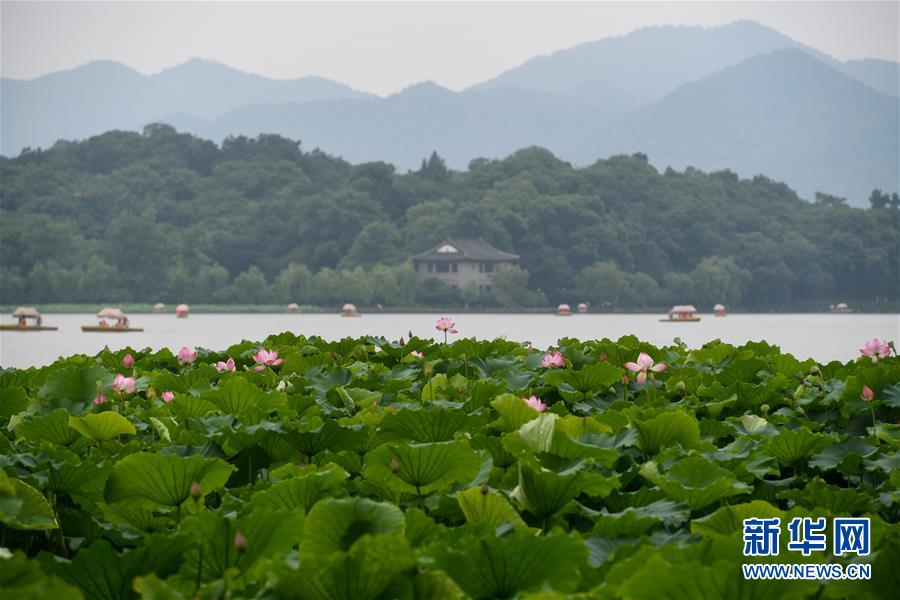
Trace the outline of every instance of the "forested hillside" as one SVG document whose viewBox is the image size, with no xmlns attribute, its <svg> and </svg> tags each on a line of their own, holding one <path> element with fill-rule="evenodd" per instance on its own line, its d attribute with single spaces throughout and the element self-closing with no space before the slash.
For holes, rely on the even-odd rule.
<svg viewBox="0 0 900 600">
<path fill-rule="evenodd" d="M 718 301 L 736 308 L 762 310 L 899 299 L 900 199 L 873 190 L 870 209 L 849 208 L 841 199 L 820 193 L 814 205 L 799 199 L 787 185 L 761 177 L 743 181 L 731 172 L 657 171 L 644 155 L 616 156 L 577 170 L 541 148 L 524 149 L 503 160 L 474 160 L 466 171 L 450 171 L 436 154 L 415 171 L 400 175 L 388 163 L 351 164 L 277 136 L 229 138 L 220 146 L 157 124 L 140 133 L 112 132 L 77 143 L 60 141 L 53 148 L 0 159 L 0 302 L 297 302 L 327 306 L 346 301 L 389 306 L 530 306 L 585 301 L 615 309 L 642 308 L 689 302 L 705 308 Z M 479 297 L 476 290 L 451 290 L 435 282 L 419 283 L 406 260 L 409 254 L 426 250 L 446 236 L 481 237 L 500 249 L 521 255 L 520 266 L 497 273 L 494 298 Z"/>
</svg>

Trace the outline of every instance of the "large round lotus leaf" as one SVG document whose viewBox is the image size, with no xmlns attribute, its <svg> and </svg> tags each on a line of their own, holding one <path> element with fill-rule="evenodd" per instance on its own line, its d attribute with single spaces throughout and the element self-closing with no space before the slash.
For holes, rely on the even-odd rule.
<svg viewBox="0 0 900 600">
<path fill-rule="evenodd" d="M 173 454 L 137 453 L 128 456 L 115 464 L 105 488 L 105 498 L 107 502 L 131 502 L 137 504 L 147 503 L 168 506 L 178 506 L 189 497 L 192 482 L 197 481 L 204 492 L 208 493 L 223 486 L 235 468 L 218 458 L 206 458 L 196 455 L 185 457 Z"/>
<path fill-rule="evenodd" d="M 472 481 L 478 473 L 481 466 L 481 458 L 466 442 L 460 441 L 427 444 L 414 444 L 384 445 L 380 446 L 366 456 L 366 466 L 364 471 L 366 478 L 378 481 L 388 481 L 390 485 L 399 491 L 425 494 L 448 487 L 454 483 L 464 483 Z M 392 465 L 397 468 L 393 473 Z"/>
<path fill-rule="evenodd" d="M 301 558 L 326 555 L 333 552 L 347 552 L 356 540 L 365 535 L 379 535 L 404 534 L 405 521 L 402 511 L 394 505 L 361 498 L 348 498 L 346 499 L 328 499 L 320 502 L 308 513 L 302 542 L 300 546 Z"/>
<path fill-rule="evenodd" d="M 13 529 L 32 530 L 50 530 L 59 528 L 56 517 L 52 508 L 40 491 L 17 479 L 9 478 L 4 472 L 0 470 L 0 520 L 7 526 Z"/>
<path fill-rule="evenodd" d="M 88 438 L 102 442 L 111 440 L 121 435 L 136 435 L 136 430 L 132 423 L 120 414 L 113 412 L 91 413 L 81 417 L 73 416 L 69 418 L 69 426 Z"/>
<path fill-rule="evenodd" d="M 518 530 L 512 534 L 501 537 L 487 535 L 477 536 L 465 536 L 451 544 L 436 545 L 433 550 L 437 566 L 448 573 L 453 580 L 472 598 L 511 598 L 518 592 L 533 589 L 546 582 L 552 582 L 556 588 L 563 590 L 578 583 L 577 573 L 580 568 L 587 567 L 587 548 L 580 538 L 561 535 L 538 537 L 526 530 Z"/>
</svg>

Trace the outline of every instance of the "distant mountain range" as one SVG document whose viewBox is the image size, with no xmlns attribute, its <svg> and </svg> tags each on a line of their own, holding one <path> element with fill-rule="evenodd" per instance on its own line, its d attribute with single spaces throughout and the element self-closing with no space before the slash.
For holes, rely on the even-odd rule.
<svg viewBox="0 0 900 600">
<path fill-rule="evenodd" d="M 809 199 L 817 190 L 848 197 L 852 204 L 862 205 L 874 186 L 893 193 L 900 185 L 900 64 L 881 60 L 838 61 L 753 21 L 715 27 L 654 27 L 585 44 L 533 59 L 490 80 L 457 93 L 426 81 L 383 99 L 321 77 L 275 80 L 237 71 L 215 62 L 195 60 L 147 77 L 115 62 L 98 62 L 28 81 L 3 79 L 0 88 L 0 151 L 9 156 L 27 147 L 47 147 L 59 139 L 83 138 L 112 129 L 138 129 L 156 120 L 219 142 L 229 135 L 278 133 L 355 162 L 384 159 L 402 169 L 414 168 L 435 149 L 454 168 L 465 168 L 474 157 L 501 157 L 525 146 L 542 145 L 565 159 L 584 165 L 615 153 L 645 152 L 659 168 L 730 169 L 745 177 L 760 174 L 785 181 Z"/>
</svg>

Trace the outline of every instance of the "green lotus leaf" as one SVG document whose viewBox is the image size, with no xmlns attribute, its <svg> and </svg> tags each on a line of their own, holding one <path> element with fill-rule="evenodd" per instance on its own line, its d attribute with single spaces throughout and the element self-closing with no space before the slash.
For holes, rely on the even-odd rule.
<svg viewBox="0 0 900 600">
<path fill-rule="evenodd" d="M 824 470 L 838 468 L 847 472 L 858 473 L 858 464 L 862 462 L 862 459 L 871 456 L 876 453 L 878 449 L 860 438 L 850 437 L 842 442 L 832 444 L 810 458 L 809 465 Z M 854 469 L 841 469 L 846 460 L 853 462 Z"/>
<path fill-rule="evenodd" d="M 505 523 L 510 523 L 513 527 L 522 528 L 527 527 L 516 510 L 512 506 L 503 496 L 495 492 L 484 493 L 480 487 L 476 487 L 456 493 L 456 497 L 467 521 L 474 524 L 483 523 L 493 530 Z"/>
<path fill-rule="evenodd" d="M 566 459 L 590 458 L 596 463 L 610 468 L 620 456 L 614 448 L 605 447 L 606 438 L 604 434 L 611 431 L 609 427 L 591 418 L 571 416 L 561 417 L 552 413 L 541 413 L 537 418 L 522 425 L 515 436 L 507 436 L 508 440 L 506 444 L 507 449 L 513 449 L 518 445 L 524 446 L 529 453 L 548 453 Z"/>
<path fill-rule="evenodd" d="M 467 425 L 472 422 L 472 418 L 460 411 L 437 407 L 426 410 L 399 410 L 395 413 L 390 413 L 384 416 L 378 423 L 375 445 L 388 442 L 407 441 L 422 443 L 449 441 L 453 439 L 456 432 L 471 430 Z"/>
<path fill-rule="evenodd" d="M 405 521 L 402 511 L 392 504 L 376 502 L 365 498 L 347 498 L 345 499 L 326 499 L 313 506 L 307 516 L 305 529 L 300 547 L 301 558 L 323 557 L 332 553 L 349 551 L 356 541 L 365 535 L 376 536 L 404 535 Z"/>
<path fill-rule="evenodd" d="M 29 404 L 29 399 L 26 392 L 22 387 L 17 386 L 0 390 L 0 423 L 5 424 L 7 419 L 11 416 L 25 410 Z"/>
<path fill-rule="evenodd" d="M 588 399 L 601 392 L 605 392 L 619 380 L 625 371 L 621 368 L 613 365 L 608 362 L 589 364 L 578 370 L 568 369 L 559 369 L 551 371 L 545 375 L 544 379 L 548 384 L 556 386 L 567 402 L 572 403 Z"/>
<path fill-rule="evenodd" d="M 365 434 L 361 430 L 342 426 L 332 420 L 328 420 L 317 428 L 311 431 L 294 431 L 286 436 L 286 441 L 299 452 L 307 457 L 312 457 L 327 450 L 334 452 L 353 449 L 361 449 L 365 444 Z"/>
<path fill-rule="evenodd" d="M 123 600 L 137 597 L 131 586 L 135 577 L 152 572 L 163 578 L 176 571 L 181 563 L 183 554 L 192 543 L 182 535 L 163 535 L 155 534 L 147 537 L 139 547 L 120 554 L 105 540 L 99 539 L 77 553 L 71 561 L 45 554 L 40 555 L 40 563 L 45 572 L 55 575 L 80 588 L 87 598 L 93 600 Z"/>
<path fill-rule="evenodd" d="M 9 528 L 23 530 L 47 530 L 58 529 L 59 525 L 55 513 L 46 498 L 36 489 L 20 480 L 8 477 L 4 472 L 0 470 L 0 519 Z"/>
<path fill-rule="evenodd" d="M 778 497 L 792 500 L 796 504 L 812 509 L 819 508 L 828 509 L 834 516 L 845 516 L 862 513 L 869 510 L 872 505 L 872 499 L 867 493 L 851 488 L 842 488 L 828 484 L 817 477 L 807 483 L 802 490 L 786 490 L 779 493 Z"/>
<path fill-rule="evenodd" d="M 748 492 L 749 486 L 737 481 L 734 474 L 730 471 L 718 466 L 699 456 L 690 456 L 679 461 L 663 475 L 656 475 L 655 482 L 669 498 L 678 502 L 684 502 L 693 510 L 701 509 L 721 499 Z M 642 474 L 654 482 L 654 474 L 648 469 L 642 469 Z"/>
<path fill-rule="evenodd" d="M 301 473 L 291 478 L 276 482 L 268 489 L 253 494 L 247 505 L 252 508 L 279 509 L 307 512 L 320 500 L 331 497 L 341 497 L 347 494 L 345 481 L 348 474 L 336 466 L 320 468 L 312 464 L 303 469 Z"/>
<path fill-rule="evenodd" d="M 214 404 L 199 397 L 191 396 L 180 394 L 176 394 L 175 399 L 166 405 L 166 409 L 170 411 L 177 418 L 182 421 L 186 421 L 191 418 L 200 417 L 204 417 L 217 408 Z"/>
<path fill-rule="evenodd" d="M 446 572 L 466 594 L 473 598 L 511 598 L 520 592 L 537 589 L 546 584 L 563 591 L 571 590 L 577 583 L 579 569 L 587 567 L 587 549 L 580 537 L 560 535 L 538 537 L 526 530 L 517 530 L 510 534 L 502 537 L 487 535 L 468 535 L 449 543 L 435 545 L 431 552 L 438 567 Z"/>
<path fill-rule="evenodd" d="M 115 412 L 108 411 L 100 413 L 91 413 L 81 417 L 71 416 L 69 420 L 69 426 L 85 436 L 99 442 L 104 442 L 114 439 L 120 435 L 136 435 L 136 430 L 133 424 L 121 415 Z"/>
<path fill-rule="evenodd" d="M 541 518 L 546 519 L 554 515 L 573 499 L 583 492 L 593 496 L 605 496 L 620 485 L 616 478 L 606 478 L 594 473 L 590 473 L 584 470 L 577 470 L 564 475 L 542 468 L 533 467 L 520 462 L 518 487 L 513 491 L 513 496 L 518 500 L 533 514 Z"/>
<path fill-rule="evenodd" d="M 660 500 L 644 506 L 630 507 L 621 512 L 609 514 L 602 514 L 597 516 L 593 530 L 594 535 L 613 538 L 627 536 L 639 536 L 660 525 L 675 527 L 685 522 L 689 517 L 689 511 L 686 506 L 667 500 Z"/>
<path fill-rule="evenodd" d="M 242 377 L 235 377 L 227 380 L 216 389 L 203 393 L 202 398 L 216 406 L 223 413 L 237 416 L 250 415 L 254 416 L 272 411 L 287 408 L 287 397 L 282 392 L 271 392 L 267 393 Z"/>
<path fill-rule="evenodd" d="M 57 495 L 66 495 L 83 497 L 95 502 L 102 501 L 105 484 L 112 467 L 107 463 L 96 463 L 84 461 L 78 464 L 65 463 L 56 468 L 49 471 L 48 484 L 48 489 L 52 491 Z"/>
<path fill-rule="evenodd" d="M 767 452 L 784 463 L 791 464 L 805 459 L 822 450 L 833 443 L 833 439 L 823 434 L 812 433 L 808 428 L 804 427 L 796 430 L 783 429 L 775 436 L 768 439 L 765 447 Z"/>
<path fill-rule="evenodd" d="M 750 518 L 769 518 L 778 517 L 783 518 L 785 513 L 767 502 L 759 500 L 754 500 L 748 503 L 738 504 L 722 507 L 706 517 L 692 520 L 690 532 L 706 536 L 717 535 L 729 536 L 743 530 L 743 520 Z"/>
<path fill-rule="evenodd" d="M 658 454 L 662 449 L 677 443 L 688 449 L 696 447 L 700 441 L 700 433 L 699 424 L 694 417 L 679 409 L 669 412 L 665 412 L 645 421 L 638 420 L 634 421 L 634 426 L 639 432 L 638 446 L 646 454 L 650 456 Z"/>
<path fill-rule="evenodd" d="M 81 438 L 80 433 L 69 426 L 70 416 L 65 409 L 59 408 L 49 414 L 22 422 L 15 429 L 17 437 L 34 442 L 44 441 L 61 446 L 70 446 Z"/>
<path fill-rule="evenodd" d="M 112 375 L 104 369 L 96 365 L 71 365 L 56 369 L 40 389 L 39 394 L 49 408 L 63 408 L 73 414 L 80 414 L 88 410 L 92 405 L 93 398 L 97 397 L 97 382 L 101 382 L 102 387 L 108 388 L 112 381 Z"/>
<path fill-rule="evenodd" d="M 516 456 L 507 450 L 504 446 L 502 438 L 497 437 L 480 433 L 475 433 L 470 442 L 471 447 L 477 450 L 486 450 L 491 456 L 494 466 L 502 469 L 506 469 L 514 464 L 517 460 Z"/>
<path fill-rule="evenodd" d="M 472 481 L 478 473 L 482 464 L 481 457 L 464 441 L 453 441 L 424 444 L 387 444 L 380 446 L 366 456 L 364 475 L 367 479 L 386 481 L 398 491 L 420 494 L 426 494 L 446 488 L 455 483 L 463 483 Z M 396 473 L 392 469 L 392 462 L 396 464 Z"/>
<path fill-rule="evenodd" d="M 197 396 L 211 389 L 211 382 L 216 376 L 215 368 L 209 364 L 200 364 L 195 366 L 185 374 L 176 374 L 169 371 L 161 371 L 154 374 L 151 380 L 152 387 L 159 391 L 167 391 L 193 396 Z"/>
<path fill-rule="evenodd" d="M 202 540 L 202 546 L 193 548 L 186 553 L 180 571 L 181 575 L 192 581 L 208 581 L 222 578 L 228 569 L 235 568 L 241 573 L 250 570 L 259 559 L 270 556 L 279 556 L 291 549 L 303 533 L 304 517 L 302 513 L 279 510 L 256 510 L 232 520 L 217 511 L 204 511 L 195 516 L 184 519 L 179 531 L 190 539 Z M 237 531 L 243 535 L 246 545 L 242 554 L 237 551 L 234 545 L 234 539 Z"/>
<path fill-rule="evenodd" d="M 42 571 L 37 561 L 29 560 L 22 551 L 17 550 L 9 557 L 0 557 L 0 597 L 21 600 L 38 600 L 42 599 L 65 600 L 83 600 L 84 597 L 79 589 L 54 576 L 49 576 Z"/>
<path fill-rule="evenodd" d="M 173 454 L 136 453 L 126 457 L 115 464 L 106 485 L 104 497 L 108 503 L 129 502 L 137 505 L 150 504 L 176 507 L 189 498 L 192 481 L 198 481 L 205 493 L 222 488 L 235 467 L 217 458 L 206 458 L 196 455 L 183 457 Z"/>
<path fill-rule="evenodd" d="M 491 405 L 498 414 L 500 418 L 493 423 L 494 427 L 503 432 L 508 432 L 517 430 L 524 424 L 529 421 L 537 418 L 541 413 L 527 405 L 522 399 L 512 394 L 503 394 L 491 402 Z"/>
<path fill-rule="evenodd" d="M 399 534 L 387 535 L 364 535 L 353 542 L 348 551 L 310 557 L 302 560 L 299 571 L 282 577 L 279 582 L 279 589 L 285 597 L 299 597 L 312 600 L 374 600 L 381 597 L 392 581 L 414 565 L 416 559 L 405 538 Z"/>
</svg>

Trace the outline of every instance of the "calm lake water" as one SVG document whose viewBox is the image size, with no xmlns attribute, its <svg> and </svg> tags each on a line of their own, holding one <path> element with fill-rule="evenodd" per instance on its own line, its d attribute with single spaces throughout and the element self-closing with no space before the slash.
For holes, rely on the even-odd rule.
<svg viewBox="0 0 900 600">
<path fill-rule="evenodd" d="M 900 341 L 900 314 L 841 315 L 825 314 L 735 314 L 720 319 L 707 314 L 697 323 L 660 323 L 658 315 L 578 315 L 572 316 L 496 314 L 462 314 L 455 317 L 460 336 L 487 339 L 503 336 L 509 339 L 527 341 L 540 348 L 550 347 L 561 337 L 588 339 L 608 337 L 614 339 L 629 333 L 657 345 L 669 344 L 678 336 L 692 348 L 717 338 L 735 344 L 764 339 L 801 358 L 810 357 L 822 362 L 854 359 L 865 341 L 875 337 Z M 146 329 L 141 333 L 82 333 L 80 325 L 96 323 L 95 316 L 86 314 L 46 314 L 43 323 L 58 326 L 60 331 L 22 333 L 13 331 L 0 331 L 0 366 L 21 368 L 50 364 L 59 357 L 80 353 L 94 354 L 107 345 L 113 350 L 128 346 L 139 349 L 167 347 L 175 351 L 184 346 L 198 346 L 218 350 L 245 339 L 261 340 L 270 334 L 286 331 L 332 339 L 373 335 L 395 340 L 402 336 L 437 337 L 434 324 L 438 314 L 366 314 L 359 318 L 343 318 L 335 314 L 195 314 L 186 319 L 177 319 L 174 315 L 138 314 L 131 316 L 132 326 Z M 13 322 L 6 315 L 2 322 Z"/>
</svg>

